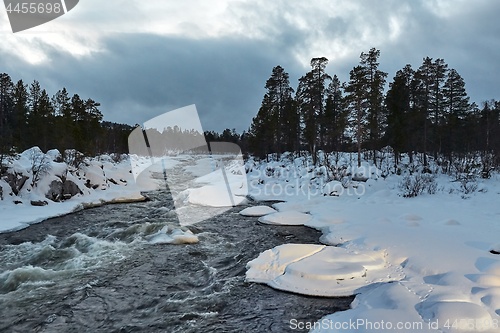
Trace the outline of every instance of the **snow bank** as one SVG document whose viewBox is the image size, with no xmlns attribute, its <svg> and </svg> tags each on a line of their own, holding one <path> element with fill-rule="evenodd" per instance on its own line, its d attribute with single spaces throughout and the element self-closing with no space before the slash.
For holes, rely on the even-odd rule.
<svg viewBox="0 0 500 333">
<path fill-rule="evenodd" d="M 254 198 L 285 201 L 272 206 L 280 212 L 262 216 L 261 220 L 278 224 L 286 222 L 285 213 L 292 217 L 309 217 L 303 224 L 322 231 L 321 242 L 328 245 L 287 244 L 265 251 L 247 265 L 247 280 L 267 284 L 275 288 L 303 294 L 324 296 L 357 295 L 350 309 L 327 316 L 316 322 L 311 332 L 499 332 L 500 317 L 500 248 L 498 237 L 500 233 L 498 197 L 500 190 L 500 176 L 496 175 L 487 180 L 479 180 L 478 188 L 489 189 L 464 196 L 456 189 L 457 184 L 450 177 L 443 175 L 436 177 L 438 189 L 435 194 L 424 193 L 414 198 L 404 198 L 397 187 L 405 175 L 386 175 L 382 178 L 377 171 L 362 174 L 356 170 L 358 182 L 342 178 L 335 180 L 325 176 L 325 170 L 307 164 L 304 158 L 284 159 L 264 164 L 249 160 L 246 167 L 249 173 L 249 192 Z"/>
<path fill-rule="evenodd" d="M 60 153 L 56 150 L 51 150 L 44 154 L 38 147 L 34 147 L 16 156 L 8 166 L 7 174 L 0 181 L 3 197 L 0 201 L 0 232 L 22 229 L 31 224 L 40 222 L 48 218 L 64 215 L 88 207 L 98 206 L 107 203 L 115 203 L 139 201 L 146 200 L 140 192 L 159 188 L 159 183 L 150 176 L 153 171 L 146 172 L 135 181 L 131 172 L 131 162 L 127 159 L 116 162 L 108 155 L 84 159 L 79 166 L 73 166 L 64 162 Z"/>
</svg>

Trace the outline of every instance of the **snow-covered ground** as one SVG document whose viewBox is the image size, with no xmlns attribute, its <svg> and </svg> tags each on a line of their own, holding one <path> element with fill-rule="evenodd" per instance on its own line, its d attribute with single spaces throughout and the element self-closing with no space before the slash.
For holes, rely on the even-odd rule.
<svg viewBox="0 0 500 333">
<path fill-rule="evenodd" d="M 290 328 L 308 328 L 316 332 L 500 332 L 500 256 L 489 251 L 500 250 L 500 177 L 494 174 L 491 179 L 477 180 L 478 191 L 465 195 L 448 175 L 438 175 L 436 194 L 425 193 L 413 198 L 403 197 L 400 184 L 405 176 L 390 175 L 381 178 L 382 172 L 366 165 L 363 174 L 371 179 L 365 182 L 329 181 L 321 167 L 312 168 L 299 159 L 291 162 L 247 163 L 250 194 L 257 198 L 273 200 L 279 198 L 287 201 L 272 205 L 278 212 L 260 217 L 260 222 L 278 224 L 296 224 L 302 220 L 304 225 L 322 230 L 322 246 L 307 244 L 286 244 L 266 251 L 247 265 L 247 280 L 267 284 L 274 288 L 302 294 L 321 296 L 357 295 L 350 310 L 332 314 L 316 322 L 291 319 Z M 353 167 L 352 173 L 363 171 Z"/>
</svg>

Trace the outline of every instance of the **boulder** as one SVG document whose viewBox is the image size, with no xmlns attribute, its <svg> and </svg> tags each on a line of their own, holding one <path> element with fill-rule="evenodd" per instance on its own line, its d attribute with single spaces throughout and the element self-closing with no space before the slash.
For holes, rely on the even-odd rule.
<svg viewBox="0 0 500 333">
<path fill-rule="evenodd" d="M 69 199 L 70 198 L 78 194 L 83 194 L 83 193 L 80 189 L 77 184 L 70 180 L 66 179 L 63 184 L 63 189 L 62 194 L 63 192 L 63 197 L 67 198 L 69 195 Z"/>
<path fill-rule="evenodd" d="M 5 180 L 11 188 L 13 193 L 17 196 L 24 185 L 29 178 L 29 177 L 26 176 L 19 173 L 6 173 L 5 177 L 4 178 Z"/>
<path fill-rule="evenodd" d="M 44 200 L 33 200 L 30 202 L 32 206 L 44 206 L 48 205 L 48 202 Z"/>
<path fill-rule="evenodd" d="M 76 183 L 67 179 L 62 180 L 54 180 L 49 184 L 49 189 L 45 195 L 47 199 L 57 202 L 69 199 L 74 196 L 78 194 L 82 194 L 82 192 Z"/>
<path fill-rule="evenodd" d="M 368 177 L 367 177 L 363 174 L 362 173 L 358 173 L 358 174 L 353 175 L 352 178 L 353 181 L 364 182 L 365 182 L 370 178 Z"/>
<path fill-rule="evenodd" d="M 53 201 L 58 202 L 62 200 L 63 188 L 63 182 L 60 180 L 53 180 L 50 184 L 47 192 L 45 195 L 46 198 Z"/>
</svg>

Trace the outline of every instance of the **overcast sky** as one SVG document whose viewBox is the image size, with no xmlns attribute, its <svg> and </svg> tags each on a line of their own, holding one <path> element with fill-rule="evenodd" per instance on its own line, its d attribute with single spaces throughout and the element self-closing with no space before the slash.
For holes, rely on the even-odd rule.
<svg viewBox="0 0 500 333">
<path fill-rule="evenodd" d="M 149 1 L 127 0 L 82 0 L 74 9 L 58 19 L 26 31 L 12 34 L 5 9 L 0 10 L 0 72 L 7 72 L 14 81 L 21 79 L 28 84 L 37 79 L 50 95 L 65 86 L 71 94 L 77 93 L 83 98 L 92 98 L 100 103 L 105 120 L 131 124 L 142 123 L 165 112 L 191 104 L 196 104 L 204 129 L 221 131 L 225 128 L 247 129 L 258 110 L 264 93 L 264 86 L 274 66 L 281 65 L 290 74 L 291 84 L 295 89 L 299 77 L 309 70 L 310 58 L 324 56 L 329 59 L 328 74 L 337 74 L 342 81 L 347 81 L 349 70 L 358 63 L 360 53 L 374 47 L 381 50 L 380 69 L 389 73 L 388 80 L 407 63 L 418 69 L 424 57 L 441 58 L 464 77 L 471 100 L 478 103 L 490 99 L 500 99 L 500 0 L 389 0 L 385 1 L 361 0 L 219 0 Z"/>
</svg>

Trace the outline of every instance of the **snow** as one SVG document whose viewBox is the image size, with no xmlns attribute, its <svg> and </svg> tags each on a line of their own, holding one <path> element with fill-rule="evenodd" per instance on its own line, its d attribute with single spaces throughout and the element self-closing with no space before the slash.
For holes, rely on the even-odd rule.
<svg viewBox="0 0 500 333">
<path fill-rule="evenodd" d="M 303 225 L 311 220 L 311 215 L 303 213 L 294 211 L 286 211 L 284 212 L 278 212 L 266 215 L 259 218 L 259 222 L 266 224 L 283 225 Z"/>
<path fill-rule="evenodd" d="M 249 207 L 239 212 L 240 215 L 245 216 L 256 217 L 260 217 L 269 214 L 278 212 L 276 210 L 268 206 L 252 206 L 254 207 Z"/>
<path fill-rule="evenodd" d="M 196 165 L 186 167 L 186 171 L 196 174 L 195 183 L 203 185 L 199 187 L 186 190 L 188 198 L 188 202 L 192 204 L 214 207 L 228 207 L 240 205 L 247 203 L 246 195 L 248 190 L 247 189 L 246 175 L 242 164 L 235 163 L 222 166 L 219 156 L 216 157 L 202 158 L 196 160 Z"/>
<path fill-rule="evenodd" d="M 159 183 L 151 177 L 151 171 L 147 170 L 144 174 L 135 181 L 131 172 L 131 161 L 127 159 L 115 163 L 109 155 L 104 155 L 94 158 L 88 158 L 80 168 L 75 168 L 63 162 L 55 162 L 60 155 L 59 151 L 51 150 L 44 154 L 39 148 L 34 147 L 18 155 L 9 166 L 9 173 L 23 175 L 29 178 L 16 196 L 6 180 L 0 180 L 0 185 L 3 191 L 3 200 L 0 200 L 0 232 L 18 230 L 52 217 L 60 216 L 89 207 L 99 206 L 108 203 L 114 203 L 142 201 L 146 198 L 140 192 L 159 188 Z M 55 202 L 45 197 L 52 181 L 61 181 L 61 179 L 71 180 L 77 185 L 81 193 L 61 202 Z M 33 184 L 34 179 L 33 166 L 34 161 L 45 163 L 47 171 Z M 40 207 L 31 205 L 32 201 L 45 201 L 47 205 Z M 89 188 L 86 184 L 94 185 Z"/>
<path fill-rule="evenodd" d="M 247 265 L 247 281 L 267 284 L 274 288 L 307 295 L 326 296 L 357 295 L 350 309 L 326 316 L 318 321 L 311 332 L 373 332 L 377 331 L 420 332 L 498 332 L 500 317 L 500 254 L 500 244 L 498 240 L 500 208 L 497 204 L 500 192 L 499 175 L 487 180 L 478 179 L 478 187 L 489 190 L 463 195 L 452 177 L 437 174 L 438 191 L 434 194 L 424 193 L 414 198 L 404 198 L 397 187 L 404 176 L 391 175 L 383 178 L 378 171 L 363 173 L 369 179 L 365 182 L 346 182 L 321 178 L 321 170 L 296 160 L 262 163 L 248 161 L 249 192 L 254 198 L 286 201 L 272 205 L 280 212 L 262 216 L 259 220 L 287 224 L 285 213 L 292 218 L 304 217 L 303 225 L 319 229 L 322 233 L 320 240 L 324 245 L 302 244 L 286 244 L 265 251 Z M 338 327 L 354 321 L 360 325 Z M 331 188 L 338 190 L 332 195 Z"/>
<path fill-rule="evenodd" d="M 220 214 L 234 206 L 246 204 L 248 188 L 241 153 L 208 155 L 204 154 L 173 153 L 167 156 L 157 156 L 153 158 L 146 156 L 131 155 L 119 162 L 115 162 L 110 155 L 103 155 L 93 158 L 86 158 L 83 163 L 76 167 L 61 161 L 61 154 L 55 149 L 44 154 L 37 146 L 17 155 L 9 165 L 9 172 L 28 179 L 16 195 L 6 180 L 0 179 L 4 199 L 0 201 L 0 232 L 17 230 L 53 217 L 64 215 L 81 209 L 98 206 L 108 203 L 121 203 L 146 200 L 141 192 L 156 190 L 165 185 L 165 179 L 173 194 L 177 216 L 182 226 L 190 225 Z M 61 183 L 65 180 L 72 181 L 78 188 L 81 193 L 63 201 L 46 197 L 52 182 Z M 46 172 L 36 178 L 33 165 L 37 163 L 46 165 Z M 47 203 L 41 207 L 32 205 L 32 202 Z M 176 240 L 183 238 L 178 235 L 174 235 Z M 165 172 L 168 178 L 162 178 Z"/>
<path fill-rule="evenodd" d="M 343 248 L 323 245 L 291 244 L 286 244 L 264 252 L 256 259 L 247 264 L 247 281 L 265 283 L 277 289 L 313 296 L 346 296 L 358 293 L 365 287 L 377 283 L 399 280 L 404 277 L 399 266 L 392 265 L 386 261 L 384 252 L 380 251 L 351 252 Z"/>
</svg>

